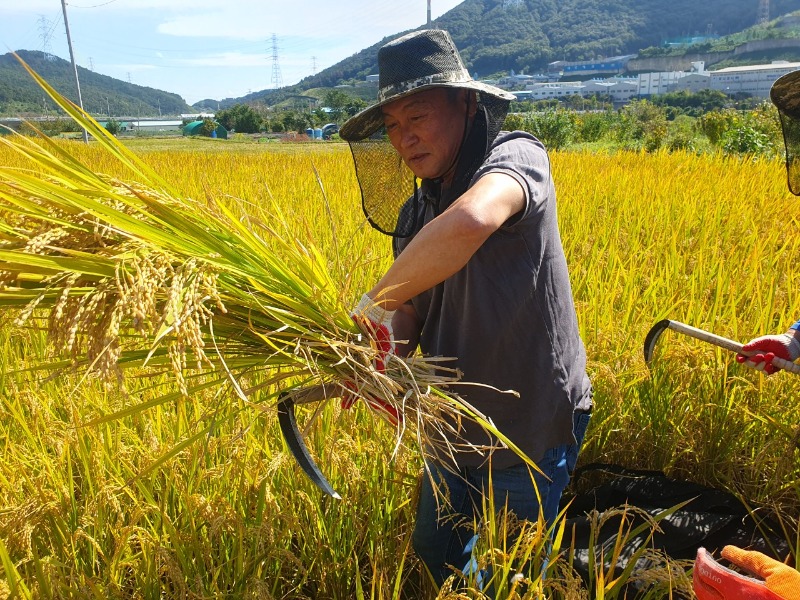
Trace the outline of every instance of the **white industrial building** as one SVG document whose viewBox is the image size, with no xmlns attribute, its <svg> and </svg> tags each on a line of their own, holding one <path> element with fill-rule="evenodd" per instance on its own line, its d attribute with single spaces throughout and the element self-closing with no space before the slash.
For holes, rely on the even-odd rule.
<svg viewBox="0 0 800 600">
<path fill-rule="evenodd" d="M 584 84 L 580 82 L 552 82 L 548 83 L 529 83 L 526 87 L 525 91 L 518 92 L 514 92 L 518 99 L 533 100 L 544 100 L 584 94 Z"/>
<path fill-rule="evenodd" d="M 563 98 L 576 95 L 584 96 L 607 95 L 616 103 L 624 103 L 636 98 L 646 98 L 666 93 L 684 90 L 695 93 L 705 89 L 718 90 L 730 96 L 744 94 L 758 98 L 768 98 L 771 86 L 779 77 L 791 71 L 800 70 L 800 62 L 777 61 L 767 64 L 726 68 L 708 72 L 702 60 L 692 63 L 691 71 L 657 72 L 642 73 L 634 77 L 615 76 L 605 79 L 591 79 L 583 81 L 543 81 L 548 76 L 538 75 L 529 76 L 513 74 L 491 83 L 505 89 L 525 85 L 525 90 L 513 92 L 518 100 L 529 100 L 533 101 Z M 367 76 L 370 81 L 378 76 Z"/>
<path fill-rule="evenodd" d="M 696 93 L 702 90 L 709 89 L 711 76 L 710 72 L 705 71 L 701 73 L 689 73 L 678 79 L 677 81 L 668 91 L 672 92 L 679 91 L 687 91 L 692 93 Z"/>
<path fill-rule="evenodd" d="M 599 80 L 594 79 L 584 82 L 584 94 L 589 95 L 599 94 L 600 95 L 607 95 L 616 103 L 624 103 L 629 101 L 638 95 L 638 78 L 612 77 L 607 79 Z"/>
<path fill-rule="evenodd" d="M 726 68 L 710 72 L 710 89 L 720 91 L 728 95 L 746 94 L 753 97 L 768 98 L 771 86 L 779 77 L 787 73 L 800 69 L 800 62 L 775 61 L 769 64 L 734 67 Z"/>
</svg>

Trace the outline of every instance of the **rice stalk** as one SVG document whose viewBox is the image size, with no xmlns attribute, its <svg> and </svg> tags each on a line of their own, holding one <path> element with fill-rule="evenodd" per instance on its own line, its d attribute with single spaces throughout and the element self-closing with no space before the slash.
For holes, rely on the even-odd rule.
<svg viewBox="0 0 800 600">
<path fill-rule="evenodd" d="M 349 316 L 347 298 L 332 277 L 322 253 L 308 240 L 293 236 L 277 204 L 269 206 L 270 223 L 248 215 L 232 203 L 210 195 L 203 203 L 181 195 L 83 111 L 62 97 L 23 63 L 42 88 L 138 180 L 132 183 L 94 172 L 43 135 L 36 141 L 16 134 L 0 138 L 0 142 L 22 156 L 28 167 L 0 167 L 0 212 L 6 224 L 0 232 L 0 306 L 18 309 L 15 325 L 44 329 L 59 356 L 28 368 L 53 373 L 67 365 L 123 385 L 126 370 L 140 377 L 170 373 L 177 389 L 144 404 L 133 405 L 91 421 L 99 424 L 189 396 L 202 389 L 223 386 L 233 390 L 245 404 L 256 389 L 269 401 L 287 387 L 323 384 L 337 398 L 354 383 L 358 397 L 378 397 L 393 404 L 404 417 L 396 431 L 398 447 L 409 438 L 423 451 L 454 458 L 460 450 L 490 452 L 501 444 L 512 448 L 530 463 L 485 416 L 463 400 L 453 389 L 461 375 L 440 358 L 390 358 L 384 373 L 374 368 L 377 349 L 365 340 Z M 210 425 L 173 448 L 171 454 L 196 441 L 239 408 L 232 401 L 220 407 Z M 487 433 L 486 445 L 472 443 L 461 436 L 463 420 L 475 420 Z"/>
</svg>

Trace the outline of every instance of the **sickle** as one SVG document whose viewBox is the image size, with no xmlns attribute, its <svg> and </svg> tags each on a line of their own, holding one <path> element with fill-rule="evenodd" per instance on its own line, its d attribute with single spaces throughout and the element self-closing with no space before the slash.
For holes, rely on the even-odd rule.
<svg viewBox="0 0 800 600">
<path fill-rule="evenodd" d="M 757 352 L 742 352 L 742 344 L 737 342 L 696 328 L 677 321 L 665 319 L 656 323 L 650 330 L 646 336 L 644 346 L 644 361 L 649 365 L 657 340 L 666 329 L 670 329 L 691 337 L 740 354 L 749 355 L 757 354 Z M 800 376 L 800 365 L 775 356 L 772 361 L 772 365 Z"/>
<path fill-rule="evenodd" d="M 336 499 L 341 499 L 340 495 L 334 490 L 312 458 L 305 444 L 297 425 L 294 410 L 294 405 L 320 401 L 328 398 L 331 394 L 326 392 L 326 387 L 321 385 L 312 387 L 285 391 L 280 393 L 277 406 L 279 424 L 282 435 L 292 455 L 309 478 L 325 493 Z"/>
</svg>

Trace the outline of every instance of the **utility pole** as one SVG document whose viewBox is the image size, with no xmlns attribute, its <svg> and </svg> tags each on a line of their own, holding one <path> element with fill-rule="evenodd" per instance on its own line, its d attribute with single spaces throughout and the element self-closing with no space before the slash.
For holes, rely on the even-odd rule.
<svg viewBox="0 0 800 600">
<path fill-rule="evenodd" d="M 430 28 L 431 26 L 431 0 L 427 0 L 427 27 Z"/>
<path fill-rule="evenodd" d="M 66 0 L 61 0 L 66 33 L 70 56 L 74 72 L 78 98 L 78 104 L 83 112 L 83 104 L 79 79 L 77 66 L 75 61 L 73 49 L 68 22 L 66 6 Z M 84 127 L 83 132 L 83 142 L 88 144 L 88 132 Z"/>
</svg>

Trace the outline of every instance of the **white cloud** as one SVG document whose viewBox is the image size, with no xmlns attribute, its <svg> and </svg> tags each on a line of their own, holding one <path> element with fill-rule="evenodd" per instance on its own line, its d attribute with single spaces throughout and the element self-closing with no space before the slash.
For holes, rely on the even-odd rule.
<svg viewBox="0 0 800 600">
<path fill-rule="evenodd" d="M 176 66 L 199 67 L 258 67 L 263 68 L 271 58 L 266 55 L 233 53 L 223 53 L 219 54 L 186 59 L 176 59 L 170 62 Z"/>
</svg>

